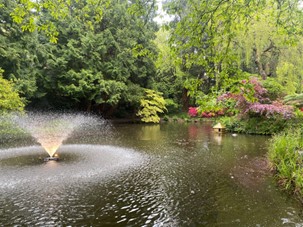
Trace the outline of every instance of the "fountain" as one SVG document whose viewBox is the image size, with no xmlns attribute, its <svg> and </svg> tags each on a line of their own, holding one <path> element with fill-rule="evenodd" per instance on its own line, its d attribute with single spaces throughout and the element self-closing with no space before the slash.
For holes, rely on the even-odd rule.
<svg viewBox="0 0 303 227">
<path fill-rule="evenodd" d="M 77 129 L 82 127 L 95 126 L 100 125 L 100 123 L 104 123 L 104 121 L 100 121 L 96 118 L 91 116 L 87 116 L 80 114 L 69 114 L 65 113 L 61 114 L 57 113 L 29 113 L 26 115 L 17 115 L 13 117 L 13 120 L 16 124 L 27 132 L 30 133 L 49 155 L 49 157 L 45 158 L 44 161 L 58 161 L 59 159 L 56 153 L 58 149 L 67 138 Z"/>
<path fill-rule="evenodd" d="M 30 184 L 37 181 L 41 185 L 44 181 L 47 185 L 49 181 L 56 182 L 62 181 L 64 185 L 67 181 L 71 184 L 93 180 L 95 177 L 103 179 L 117 175 L 125 170 L 135 166 L 141 165 L 144 159 L 143 155 L 130 149 L 118 147 L 111 145 L 104 145 L 99 141 L 108 142 L 113 135 L 111 124 L 107 121 L 95 116 L 79 114 L 59 113 L 36 113 L 30 112 L 23 115 L 15 115 L 9 118 L 17 128 L 21 129 L 35 139 L 36 145 L 13 147 L 6 149 L 0 149 L 0 172 L 2 173 L 0 177 L 0 189 L 18 185 L 22 185 L 31 182 Z M 41 159 L 41 155 L 45 150 L 49 156 Z M 41 168 L 41 160 L 44 160 L 45 166 Z M 98 144 L 93 143 L 95 138 Z M 61 164 L 53 161 L 62 161 Z M 28 142 L 28 136 L 24 139 Z"/>
</svg>

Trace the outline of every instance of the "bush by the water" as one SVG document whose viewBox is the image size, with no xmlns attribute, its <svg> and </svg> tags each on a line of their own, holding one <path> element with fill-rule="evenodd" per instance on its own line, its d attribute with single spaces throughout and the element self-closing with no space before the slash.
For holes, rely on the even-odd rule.
<svg viewBox="0 0 303 227">
<path fill-rule="evenodd" d="M 273 137 L 269 148 L 269 159 L 271 163 L 273 169 L 280 185 L 286 189 L 298 195 L 303 202 L 302 195 L 303 197 L 303 131 L 300 127 L 296 129 L 290 129 L 280 134 Z"/>
<path fill-rule="evenodd" d="M 275 134 L 289 127 L 289 125 L 292 125 L 293 120 L 287 120 L 283 118 L 277 118 L 253 117 L 242 119 L 241 119 L 237 117 L 223 117 L 218 120 L 226 127 L 227 131 L 240 133 L 253 134 L 270 135 Z"/>
</svg>

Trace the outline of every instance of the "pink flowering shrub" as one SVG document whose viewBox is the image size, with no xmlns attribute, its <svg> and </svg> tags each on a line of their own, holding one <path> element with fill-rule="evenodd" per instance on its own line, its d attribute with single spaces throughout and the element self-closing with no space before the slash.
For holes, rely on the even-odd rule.
<svg viewBox="0 0 303 227">
<path fill-rule="evenodd" d="M 269 99 L 265 97 L 267 93 L 267 91 L 261 84 L 258 80 L 257 78 L 253 77 L 249 80 L 249 83 L 253 85 L 254 93 L 254 97 L 260 101 L 263 102 L 271 101 L 269 100 L 267 100 Z"/>
<path fill-rule="evenodd" d="M 198 108 L 196 107 L 189 107 L 188 114 L 190 117 L 196 117 L 198 114 Z"/>
<path fill-rule="evenodd" d="M 277 116 L 281 116 L 286 119 L 293 117 L 293 110 L 291 106 L 284 105 L 279 102 L 272 102 L 267 96 L 267 91 L 260 83 L 257 78 L 250 78 L 249 81 L 244 80 L 239 83 L 240 88 L 238 92 L 232 93 L 228 92 L 218 97 L 218 101 L 224 104 L 225 108 L 230 111 L 231 110 L 236 109 L 240 112 L 240 116 L 244 116 L 248 114 L 253 115 L 259 116 L 263 116 L 269 118 L 273 118 Z M 233 112 L 236 113 L 236 111 Z"/>
<path fill-rule="evenodd" d="M 195 117 L 199 116 L 205 118 L 209 118 L 217 116 L 223 116 L 225 114 L 224 111 L 225 110 L 220 110 L 216 112 L 205 111 L 203 112 L 199 115 L 198 111 L 198 107 L 189 107 L 188 114 L 191 117 Z"/>
<path fill-rule="evenodd" d="M 248 104 L 247 100 L 245 99 L 243 95 L 239 94 L 235 94 L 230 92 L 227 92 L 217 98 L 218 102 L 223 106 L 222 110 L 224 114 L 224 115 L 228 115 L 230 116 L 234 115 L 239 112 L 239 109 L 246 108 L 246 107 Z M 219 115 L 221 115 L 220 113 Z"/>
<path fill-rule="evenodd" d="M 249 106 L 249 108 L 244 112 L 246 113 L 255 115 L 264 116 L 268 118 L 273 118 L 277 116 L 281 116 L 285 119 L 288 119 L 292 117 L 293 115 L 293 110 L 291 106 L 284 105 L 278 102 L 274 102 L 271 104 L 265 104 L 255 103 Z"/>
</svg>

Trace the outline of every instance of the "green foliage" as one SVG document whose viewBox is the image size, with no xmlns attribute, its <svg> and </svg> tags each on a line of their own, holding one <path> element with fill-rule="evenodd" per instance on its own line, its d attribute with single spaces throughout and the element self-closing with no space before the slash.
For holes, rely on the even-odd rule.
<svg viewBox="0 0 303 227">
<path fill-rule="evenodd" d="M 76 16 L 79 21 L 89 30 L 94 29 L 93 24 L 98 23 L 102 20 L 103 16 L 103 12 L 105 8 L 109 5 L 110 1 L 106 0 L 75 1 L 68 0 L 68 1 L 55 0 L 35 1 L 27 0 L 23 0 L 16 4 L 10 14 L 14 22 L 20 25 L 23 31 L 27 31 L 31 32 L 38 31 L 43 31 L 52 43 L 57 43 L 59 34 L 58 30 L 54 21 L 62 21 L 72 14 L 74 10 L 77 10 L 77 8 L 81 8 L 82 13 Z M 46 11 L 49 15 L 49 20 L 43 20 L 44 14 Z M 35 23 L 35 21 L 39 21 L 39 23 Z"/>
<path fill-rule="evenodd" d="M 242 80 L 253 74 L 259 74 L 264 78 L 274 77 L 263 82 L 264 87 L 268 90 L 268 96 L 272 99 L 280 98 L 285 93 L 301 93 L 302 87 L 303 64 L 301 60 L 303 51 L 302 27 L 300 23 L 302 19 L 302 13 L 296 1 L 235 1 L 231 2 L 219 0 L 207 1 L 192 0 L 188 1 L 170 0 L 166 6 L 169 12 L 175 15 L 175 19 L 166 30 L 157 28 L 153 20 L 157 8 L 155 0 L 111 0 L 68 1 L 56 0 L 34 1 L 27 0 L 17 1 L 8 1 L 0 0 L 0 65 L 5 71 L 3 78 L 14 81 L 14 86 L 22 97 L 27 99 L 29 106 L 49 108 L 74 108 L 121 114 L 127 112 L 134 115 L 139 106 L 145 87 L 162 93 L 170 112 L 177 112 L 182 107 L 199 104 L 201 111 L 215 112 L 223 108 L 232 114 L 237 113 L 236 102 L 230 100 L 224 103 L 217 102 L 216 97 L 227 92 L 237 94 L 242 93 L 246 101 L 254 103 L 255 99 L 251 83 L 241 84 Z M 281 84 L 287 88 L 282 92 Z"/>
<path fill-rule="evenodd" d="M 180 109 L 180 105 L 173 100 L 171 99 L 165 99 L 166 106 L 168 114 L 169 113 L 175 113 L 179 112 Z"/>
<path fill-rule="evenodd" d="M 294 113 L 295 117 L 295 118 L 301 120 L 299 119 L 303 119 L 303 111 L 300 109 L 295 109 Z"/>
<path fill-rule="evenodd" d="M 171 24 L 171 39 L 172 47 L 180 67 L 189 83 L 185 84 L 186 88 L 190 91 L 189 95 L 194 99 L 204 96 L 199 93 L 210 94 L 208 93 L 230 91 L 230 86 L 242 77 L 244 73 L 259 74 L 263 79 L 279 76 L 289 84 L 295 83 L 296 93 L 300 89 L 302 72 L 300 73 L 302 63 L 298 62 L 301 57 L 301 48 L 297 52 L 296 47 L 302 46 L 302 37 L 298 35 L 302 31 L 300 21 L 303 15 L 298 2 L 273 0 L 267 1 L 235 1 L 231 2 L 218 0 L 211 1 L 201 0 L 185 1 L 171 0 L 166 6 L 168 12 L 176 18 Z M 292 79 L 288 81 L 289 74 L 280 71 L 284 61 L 297 67 L 291 72 Z"/>
<path fill-rule="evenodd" d="M 2 78 L 2 72 L 0 68 L 0 113 L 2 114 L 11 111 L 23 111 L 24 105 L 19 95 L 16 91 L 13 90 L 13 84 L 10 82 Z"/>
<path fill-rule="evenodd" d="M 274 100 L 279 99 L 283 97 L 284 97 L 287 92 L 285 88 L 285 87 L 282 86 L 276 79 L 268 77 L 266 80 L 262 80 L 261 83 L 263 87 L 267 90 L 267 95 L 270 100 Z"/>
<path fill-rule="evenodd" d="M 288 95 L 284 97 L 284 103 L 288 105 L 293 105 L 298 107 L 302 107 L 303 105 L 303 93 L 299 94 Z"/>
<path fill-rule="evenodd" d="M 228 131 L 241 133 L 252 134 L 270 135 L 275 134 L 282 131 L 283 130 L 288 127 L 288 123 L 287 120 L 281 118 L 277 119 L 272 119 L 256 117 L 252 117 L 244 119 L 240 119 L 236 117 L 224 117 L 223 116 L 222 121 L 220 117 L 220 122 L 225 125 Z"/>
<path fill-rule="evenodd" d="M 303 180 L 302 176 L 303 172 L 303 148 L 302 131 L 299 127 L 297 128 L 293 128 L 287 131 L 273 137 L 269 149 L 269 158 L 271 162 L 273 169 L 275 170 L 277 179 L 281 186 L 282 186 L 287 190 L 293 192 L 301 197 L 303 196 Z"/>
<path fill-rule="evenodd" d="M 228 99 L 223 102 L 220 102 L 220 104 L 225 111 L 225 114 L 228 116 L 234 116 L 240 113 L 240 111 L 238 107 L 237 106 L 237 100 L 235 99 Z"/>
<path fill-rule="evenodd" d="M 277 78 L 280 84 L 281 83 L 286 89 L 287 94 L 302 93 L 302 82 L 303 68 L 303 64 L 301 60 L 303 56 L 303 40 L 301 36 L 296 44 L 297 45 L 293 45 L 287 48 L 284 48 L 281 52 L 279 58 L 280 60 L 278 64 L 277 73 Z"/>
<path fill-rule="evenodd" d="M 160 30 L 156 32 L 156 38 L 154 42 L 158 50 L 158 55 L 155 61 L 156 70 L 156 74 L 152 78 L 151 85 L 151 89 L 156 90 L 163 93 L 163 96 L 167 101 L 168 99 L 167 106 L 169 112 L 177 112 L 178 106 L 182 105 L 182 90 L 184 86 L 184 74 L 180 73 L 180 68 L 176 62 L 176 58 L 171 50 L 170 46 L 169 41 L 171 35 L 169 30 L 160 29 Z"/>
<path fill-rule="evenodd" d="M 109 1 L 105 0 L 75 1 L 63 1 L 51 0 L 35 2 L 25 0 L 18 3 L 11 1 L 3 1 L 4 7 L 0 7 L 0 65 L 5 71 L 4 78 L 12 80 L 21 95 L 26 98 L 30 107 L 53 109 L 65 109 L 74 108 L 114 114 L 120 111 L 127 111 L 131 116 L 139 106 L 144 87 L 153 88 L 153 78 L 156 73 L 154 62 L 156 53 L 156 48 L 153 42 L 156 26 L 152 20 L 154 9 L 151 1 Z M 140 5 L 140 10 L 145 13 L 137 17 L 134 12 L 127 10 L 135 5 Z M 49 38 L 54 38 L 57 43 L 53 44 L 49 43 Z M 29 21 L 35 16 L 34 25 Z M 13 19 L 20 24 L 13 23 Z M 161 90 L 166 90 L 167 85 Z"/>
<path fill-rule="evenodd" d="M 277 73 L 278 77 L 277 78 L 280 84 L 282 84 L 285 88 L 287 92 L 287 94 L 294 94 L 299 90 L 301 89 L 301 80 L 298 80 L 298 76 L 297 78 L 296 73 L 295 67 L 292 63 L 286 62 L 282 62 L 278 65 L 277 69 Z"/>
<path fill-rule="evenodd" d="M 137 116 L 141 117 L 142 121 L 147 123 L 151 122 L 154 123 L 158 123 L 160 122 L 160 118 L 157 114 L 162 113 L 167 110 L 165 106 L 165 101 L 161 95 L 161 93 L 148 89 L 145 90 L 145 95 L 144 99 L 141 100 L 141 104 L 140 105 L 141 109 L 138 111 Z"/>
<path fill-rule="evenodd" d="M 82 69 L 79 73 L 72 70 L 68 71 L 67 74 L 63 75 L 61 80 L 59 82 L 58 86 L 61 90 L 61 94 L 65 94 L 67 96 L 71 96 L 72 99 L 80 100 L 81 98 L 86 97 L 90 101 L 94 100 L 97 104 L 106 103 L 112 105 L 116 105 L 121 98 L 122 94 L 127 88 L 124 83 L 112 80 L 104 80 L 102 75 L 99 73 L 94 74 L 92 71 Z M 64 82 L 65 84 L 61 83 Z"/>
<path fill-rule="evenodd" d="M 237 127 L 237 123 L 240 123 L 238 122 L 237 122 L 237 118 L 233 116 L 234 117 L 222 116 L 224 117 L 220 117 L 216 123 L 220 123 L 219 122 L 226 127 L 226 130 L 232 132 L 236 132 L 235 129 Z"/>
<path fill-rule="evenodd" d="M 165 115 L 163 118 L 164 121 L 168 122 L 169 120 L 169 116 Z"/>
<path fill-rule="evenodd" d="M 76 8 L 72 15 L 67 16 L 64 21 L 58 24 L 59 36 L 58 48 L 48 50 L 54 56 L 48 60 L 49 67 L 45 72 L 48 76 L 53 77 L 59 87 L 59 96 L 69 94 L 70 97 L 78 103 L 92 103 L 93 107 L 106 112 L 119 105 L 131 106 L 135 109 L 140 102 L 140 95 L 143 89 L 148 86 L 149 80 L 155 72 L 155 68 L 153 64 L 153 57 L 154 47 L 152 43 L 153 31 L 148 22 L 145 26 L 141 23 L 141 18 L 133 17 L 127 10 L 130 4 L 126 1 L 111 1 L 103 15 L 103 20 L 99 23 L 93 23 L 94 29 L 87 31 L 81 20 L 77 18 L 77 15 L 82 15 L 82 8 Z M 45 86 L 51 86 L 55 89 L 53 80 Z"/>
<path fill-rule="evenodd" d="M 208 112 L 216 112 L 220 110 L 222 110 L 223 107 L 220 102 L 217 101 L 217 95 L 211 94 L 207 94 L 209 95 L 204 95 L 197 100 L 197 104 L 199 105 L 199 113 Z"/>
<path fill-rule="evenodd" d="M 172 118 L 173 122 L 177 122 L 178 121 L 178 117 L 177 116 L 173 116 Z"/>
</svg>

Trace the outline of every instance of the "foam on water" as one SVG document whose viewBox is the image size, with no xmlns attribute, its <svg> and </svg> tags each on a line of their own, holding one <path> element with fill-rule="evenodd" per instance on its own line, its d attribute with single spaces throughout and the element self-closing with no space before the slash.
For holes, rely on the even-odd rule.
<svg viewBox="0 0 303 227">
<path fill-rule="evenodd" d="M 58 162 L 52 161 L 45 163 L 41 162 L 37 162 L 38 158 L 43 152 L 41 147 L 37 146 L 33 146 L 0 150 L 0 169 L 1 173 L 0 180 L 0 188 L 13 188 L 17 186 L 26 186 L 40 185 L 40 187 L 50 182 L 54 182 L 54 184 L 73 184 L 81 182 L 88 181 L 116 176 L 120 173 L 126 170 L 142 164 L 146 158 L 141 154 L 131 149 L 105 145 L 96 145 L 79 144 L 75 145 L 63 145 L 59 148 L 58 152 L 62 161 Z"/>
</svg>

